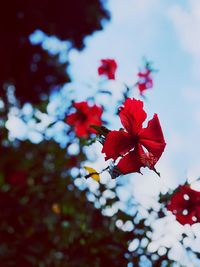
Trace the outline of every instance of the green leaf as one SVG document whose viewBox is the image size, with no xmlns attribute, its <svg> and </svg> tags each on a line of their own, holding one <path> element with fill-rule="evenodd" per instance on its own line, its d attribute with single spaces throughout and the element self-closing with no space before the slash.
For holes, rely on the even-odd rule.
<svg viewBox="0 0 200 267">
<path fill-rule="evenodd" d="M 111 131 L 108 129 L 104 126 L 90 125 L 90 127 L 96 130 L 99 135 L 107 136 L 107 134 Z"/>
</svg>

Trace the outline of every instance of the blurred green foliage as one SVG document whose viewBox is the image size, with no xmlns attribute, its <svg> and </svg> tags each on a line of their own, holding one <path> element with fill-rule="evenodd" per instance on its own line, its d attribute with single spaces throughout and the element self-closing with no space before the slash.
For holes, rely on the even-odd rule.
<svg viewBox="0 0 200 267">
<path fill-rule="evenodd" d="M 95 208 L 86 198 L 89 189 L 79 190 L 75 185 L 68 166 L 67 161 L 69 157 L 65 149 L 61 149 L 59 145 L 51 141 L 44 141 L 39 145 L 35 145 L 29 142 L 18 143 L 13 146 L 8 146 L 2 147 L 2 154 L 4 156 L 0 163 L 1 177 L 0 206 L 1 211 L 0 216 L 0 262 L 1 266 L 88 266 L 92 263 L 93 266 L 126 266 L 127 260 L 124 255 L 127 250 L 127 242 L 132 239 L 133 234 L 128 232 L 119 231 L 115 224 L 116 218 L 109 218 L 103 217 L 100 210 Z M 77 160 L 82 161 L 85 156 L 80 153 Z"/>
<path fill-rule="evenodd" d="M 30 101 L 34 108 L 46 112 L 49 93 L 54 89 L 60 89 L 70 79 L 66 71 L 69 62 L 60 63 L 58 55 L 50 54 L 42 48 L 41 44 L 33 45 L 29 38 L 32 33 L 38 29 L 50 36 L 54 35 L 61 40 L 67 40 L 70 44 L 70 48 L 83 49 L 85 37 L 97 30 L 102 30 L 103 21 L 109 19 L 109 15 L 100 0 L 57 0 L 36 0 L 32 1 L 20 0 L 8 0 L 1 5 L 0 28 L 1 41 L 0 46 L 1 65 L 0 70 L 0 96 L 3 104 L 0 108 L 0 149 L 1 153 L 0 170 L 0 267 L 107 267 L 126 267 L 129 262 L 135 264 L 127 266 L 171 266 L 171 261 L 167 258 L 167 254 L 161 257 L 156 253 L 150 254 L 147 249 L 148 241 L 145 246 L 141 246 L 143 239 L 151 240 L 148 233 L 152 231 L 151 227 L 147 226 L 144 219 L 138 218 L 137 206 L 134 213 L 128 212 L 137 204 L 133 203 L 127 207 L 127 213 L 119 207 L 112 217 L 102 215 L 107 208 L 111 208 L 120 202 L 117 192 L 117 187 L 110 187 L 100 183 L 97 191 L 93 194 L 88 188 L 81 172 L 82 163 L 88 158 L 83 147 L 92 144 L 96 139 L 76 141 L 80 151 L 78 155 L 69 154 L 68 147 L 75 141 L 72 130 L 66 131 L 68 138 L 66 146 L 64 147 L 44 135 L 43 141 L 36 145 L 28 141 L 10 140 L 6 124 L 10 110 Z M 106 190 L 110 191 L 114 197 L 104 199 L 103 205 L 100 200 Z M 132 252 L 127 249 L 132 239 L 139 243 Z M 127 222 L 131 223 L 133 229 L 125 231 L 121 229 Z M 10 89 L 14 90 L 17 101 L 10 101 Z M 77 180 L 83 180 L 83 187 L 77 185 Z M 105 128 L 101 128 L 104 134 L 108 133 Z M 94 201 L 89 201 L 90 195 Z"/>
</svg>

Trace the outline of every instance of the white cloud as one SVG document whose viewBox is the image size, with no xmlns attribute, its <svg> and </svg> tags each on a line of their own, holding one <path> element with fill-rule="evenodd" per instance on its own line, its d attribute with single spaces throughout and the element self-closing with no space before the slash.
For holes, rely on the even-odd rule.
<svg viewBox="0 0 200 267">
<path fill-rule="evenodd" d="M 183 90 L 183 98 L 191 104 L 193 104 L 191 105 L 198 104 L 199 106 L 200 98 L 200 87 L 195 87 L 192 86 L 190 87 L 185 88 L 184 92 Z"/>
<path fill-rule="evenodd" d="M 189 168 L 187 176 L 188 176 L 188 180 L 191 182 L 194 181 L 200 177 L 200 163 L 198 159 L 197 162 L 196 162 Z"/>
<path fill-rule="evenodd" d="M 169 16 L 174 25 L 177 34 L 182 46 L 185 51 L 192 55 L 194 62 L 194 68 L 195 74 L 199 75 L 200 71 L 200 30 L 199 32 L 200 24 L 200 1 L 198 0 L 191 0 L 189 1 L 190 5 L 190 9 L 188 10 L 186 9 L 182 6 L 176 5 L 172 6 L 169 10 Z"/>
<path fill-rule="evenodd" d="M 157 0 L 139 0 L 141 1 L 135 0 L 122 0 L 124 1 L 118 0 L 112 0 L 111 3 L 112 9 L 114 10 L 113 14 L 113 18 L 117 20 L 118 22 L 123 23 L 128 20 L 130 23 L 130 19 L 132 22 L 134 18 L 133 16 L 136 16 L 143 20 L 144 19 L 148 18 L 151 14 L 153 10 L 155 10 L 156 7 L 159 1 Z"/>
</svg>

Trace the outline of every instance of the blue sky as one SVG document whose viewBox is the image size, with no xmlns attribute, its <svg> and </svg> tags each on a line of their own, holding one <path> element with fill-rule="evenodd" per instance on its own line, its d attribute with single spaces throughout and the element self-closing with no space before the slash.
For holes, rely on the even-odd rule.
<svg viewBox="0 0 200 267">
<path fill-rule="evenodd" d="M 192 47 L 195 42 L 197 45 L 200 40 L 197 24 L 200 26 L 200 20 L 198 20 L 198 9 L 200 13 L 200 2 L 195 0 L 191 1 L 129 0 L 112 0 L 108 2 L 108 8 L 111 12 L 111 22 L 105 24 L 105 30 L 97 33 L 86 39 L 86 49 L 80 53 L 74 50 L 70 54 L 70 58 L 72 62 L 71 73 L 75 80 L 80 81 L 85 81 L 98 79 L 96 71 L 100 58 L 115 58 L 119 65 L 117 73 L 117 78 L 122 81 L 132 84 L 136 81 L 136 75 L 138 68 L 142 62 L 142 57 L 145 56 L 149 59 L 153 60 L 155 68 L 159 69 L 159 72 L 154 75 L 155 79 L 155 89 L 147 93 L 147 100 L 145 104 L 146 108 L 151 116 L 155 112 L 159 115 L 167 143 L 166 150 L 160 162 L 161 166 L 161 170 L 165 170 L 165 177 L 169 174 L 168 178 L 170 185 L 184 180 L 186 175 L 195 176 L 200 175 L 200 161 L 199 156 L 200 142 L 199 138 L 200 134 L 200 78 L 198 68 L 200 65 L 200 45 L 198 48 Z M 166 173 L 167 168 L 170 173 Z"/>
</svg>

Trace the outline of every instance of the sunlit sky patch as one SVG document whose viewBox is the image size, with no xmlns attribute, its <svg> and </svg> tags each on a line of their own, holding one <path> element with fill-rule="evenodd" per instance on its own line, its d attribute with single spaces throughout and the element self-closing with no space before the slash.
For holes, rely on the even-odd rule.
<svg viewBox="0 0 200 267">
<path fill-rule="evenodd" d="M 80 81 L 97 80 L 97 67 L 101 58 L 115 58 L 119 66 L 117 73 L 118 80 L 126 82 L 131 85 L 136 81 L 136 76 L 138 68 L 142 63 L 142 57 L 144 56 L 153 61 L 155 68 L 160 70 L 154 75 L 155 79 L 155 88 L 147 93 L 147 100 L 145 104 L 149 114 L 158 113 L 163 127 L 167 143 L 166 150 L 160 162 L 160 166 L 169 166 L 164 168 L 169 170 L 169 175 L 173 173 L 174 177 L 168 179 L 183 182 L 189 172 L 193 175 L 200 175 L 197 173 L 192 173 L 192 169 L 200 164 L 199 154 L 200 144 L 199 138 L 200 134 L 200 108 L 198 99 L 200 98 L 200 79 L 197 73 L 197 68 L 200 57 L 196 59 L 196 55 L 200 55 L 200 46 L 195 47 L 194 43 L 200 42 L 200 36 L 197 30 L 200 26 L 200 19 L 196 18 L 200 11 L 200 1 L 175 1 L 143 0 L 139 1 L 133 0 L 112 0 L 108 2 L 108 7 L 111 11 L 112 18 L 111 22 L 105 25 L 105 30 L 97 33 L 86 39 L 86 49 L 81 53 L 74 50 L 70 53 L 70 57 L 72 64 L 70 69 L 71 73 L 75 80 Z M 191 29 L 194 34 L 188 34 Z M 119 92 L 112 91 L 114 94 Z M 114 90 L 118 91 L 115 86 Z M 194 32 L 196 28 L 196 35 Z M 85 91 L 82 96 L 84 97 Z"/>
</svg>

